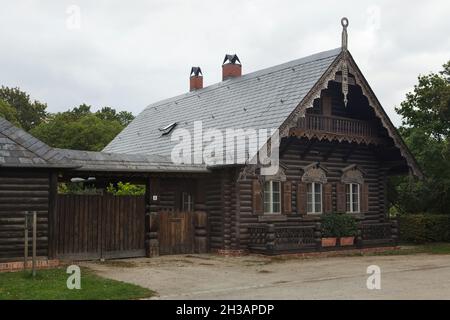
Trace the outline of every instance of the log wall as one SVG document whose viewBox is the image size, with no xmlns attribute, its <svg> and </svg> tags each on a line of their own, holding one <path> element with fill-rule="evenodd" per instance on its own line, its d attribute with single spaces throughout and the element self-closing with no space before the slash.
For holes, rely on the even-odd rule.
<svg viewBox="0 0 450 320">
<path fill-rule="evenodd" d="M 355 164 L 365 172 L 364 183 L 368 185 L 368 200 L 367 211 L 363 213 L 361 219 L 366 223 L 377 223 L 385 220 L 386 206 L 386 171 L 378 160 L 371 147 L 363 144 L 359 145 L 352 145 L 346 142 L 341 143 L 337 142 L 317 141 L 311 146 L 307 139 L 301 139 L 290 137 L 291 141 L 282 154 L 280 160 L 285 167 L 286 180 L 290 183 L 291 198 L 290 214 L 283 207 L 280 221 L 275 222 L 279 225 L 290 226 L 313 226 L 320 218 L 316 216 L 299 214 L 297 199 L 297 189 L 303 173 L 303 167 L 315 162 L 320 162 L 320 165 L 327 169 L 327 182 L 331 184 L 331 203 L 332 211 L 337 212 L 337 196 L 336 187 L 342 176 L 342 169 L 350 165 Z M 248 227 L 260 223 L 265 223 L 266 215 L 255 213 L 252 198 L 252 178 L 239 181 L 239 214 L 241 247 L 246 247 L 249 239 Z"/>
<path fill-rule="evenodd" d="M 49 172 L 35 170 L 31 171 L 23 169 L 19 170 L 0 168 L 0 261 L 7 261 L 23 259 L 24 245 L 24 211 L 37 211 L 38 222 L 37 227 L 37 256 L 48 256 L 48 236 L 49 206 L 50 176 Z M 29 253 L 31 256 L 32 232 L 30 227 L 29 236 Z"/>
</svg>

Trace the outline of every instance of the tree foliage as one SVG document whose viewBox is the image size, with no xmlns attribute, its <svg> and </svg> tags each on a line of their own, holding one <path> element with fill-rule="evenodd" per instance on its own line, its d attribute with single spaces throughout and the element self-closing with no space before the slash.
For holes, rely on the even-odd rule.
<svg viewBox="0 0 450 320">
<path fill-rule="evenodd" d="M 0 99 L 0 117 L 4 118 L 12 123 L 17 126 L 20 125 L 18 121 L 18 116 L 15 108 L 11 107 L 8 103 Z"/>
<path fill-rule="evenodd" d="M 0 99 L 7 103 L 13 108 L 14 108 L 17 114 L 16 118 L 19 125 L 24 129 L 28 131 L 41 123 L 46 119 L 47 113 L 46 111 L 47 105 L 36 100 L 32 101 L 30 97 L 26 92 L 22 91 L 18 88 L 11 88 L 3 86 L 0 89 Z"/>
<path fill-rule="evenodd" d="M 132 184 L 128 182 L 124 183 L 123 182 L 119 182 L 115 185 L 114 184 L 110 184 L 107 188 L 107 192 L 117 196 L 126 196 L 130 195 L 137 196 L 144 195 L 145 193 L 145 185 L 138 185 Z"/>
<path fill-rule="evenodd" d="M 443 70 L 438 73 L 432 73 L 418 77 L 418 82 L 413 91 L 407 94 L 406 98 L 396 110 L 403 118 L 403 123 L 399 130 L 406 143 L 414 155 L 425 174 L 425 179 L 421 181 L 414 181 L 409 178 L 397 178 L 393 180 L 395 187 L 391 189 L 390 196 L 391 200 L 400 211 L 411 213 L 423 212 L 444 213 L 450 213 L 450 86 L 450 61 L 443 66 Z"/>
<path fill-rule="evenodd" d="M 47 121 L 39 125 L 31 130 L 31 134 L 54 147 L 82 150 L 95 151 L 100 151 L 134 118 L 130 112 L 121 112 L 117 113 L 113 108 L 106 107 L 96 112 L 91 112 L 91 106 L 83 104 L 68 111 L 49 115 Z"/>
</svg>

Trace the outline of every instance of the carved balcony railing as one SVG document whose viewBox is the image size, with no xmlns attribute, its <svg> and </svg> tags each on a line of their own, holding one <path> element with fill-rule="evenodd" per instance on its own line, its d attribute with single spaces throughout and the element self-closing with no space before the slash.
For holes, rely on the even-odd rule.
<svg viewBox="0 0 450 320">
<path fill-rule="evenodd" d="M 270 224 L 258 224 L 247 226 L 249 236 L 248 243 L 248 248 L 252 251 L 268 254 L 272 254 L 288 252 L 301 252 L 348 249 L 348 247 L 338 247 L 322 248 L 321 243 L 321 226 L 319 222 L 313 225 L 303 226 L 297 226 Z M 371 223 L 363 222 L 358 225 L 358 234 L 355 240 L 355 247 L 360 248 L 378 246 L 395 245 L 397 242 L 398 230 L 396 220 L 379 223 Z"/>
<path fill-rule="evenodd" d="M 367 246 L 385 244 L 396 244 L 398 235 L 397 220 L 391 220 L 393 221 L 378 223 L 365 223 L 360 226 L 361 242 L 362 246 Z"/>
<path fill-rule="evenodd" d="M 366 121 L 333 116 L 327 116 L 312 114 L 306 114 L 305 116 L 298 119 L 297 127 L 291 129 L 290 135 L 311 138 L 315 137 L 320 140 L 324 139 L 333 140 L 354 142 L 371 144 L 379 144 L 379 141 L 377 129 L 372 123 Z"/>
<path fill-rule="evenodd" d="M 306 226 L 288 226 L 269 224 L 262 225 L 248 226 L 249 238 L 249 248 L 254 251 L 258 251 L 270 254 L 275 253 L 293 251 L 299 252 L 304 251 L 313 251 L 318 248 L 320 241 L 320 228 L 318 225 Z"/>
</svg>

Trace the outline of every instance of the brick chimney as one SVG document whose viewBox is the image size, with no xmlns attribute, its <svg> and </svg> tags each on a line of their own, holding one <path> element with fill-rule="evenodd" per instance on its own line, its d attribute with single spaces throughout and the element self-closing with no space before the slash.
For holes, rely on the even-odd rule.
<svg viewBox="0 0 450 320">
<path fill-rule="evenodd" d="M 232 78 L 236 77 L 240 77 L 242 74 L 242 66 L 240 61 L 237 55 L 235 54 L 227 54 L 224 59 L 222 67 L 222 81 Z"/>
<path fill-rule="evenodd" d="M 200 67 L 193 67 L 191 68 L 190 77 L 190 91 L 198 90 L 203 88 L 203 76 Z"/>
</svg>

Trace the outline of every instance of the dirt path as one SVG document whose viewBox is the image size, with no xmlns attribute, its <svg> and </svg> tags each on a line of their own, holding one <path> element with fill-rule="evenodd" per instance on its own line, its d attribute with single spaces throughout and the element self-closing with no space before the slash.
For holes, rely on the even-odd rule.
<svg viewBox="0 0 450 320">
<path fill-rule="evenodd" d="M 159 293 L 158 299 L 450 299 L 450 255 L 426 255 L 346 257 L 302 259 L 298 258 L 281 259 L 252 255 L 241 257 L 225 257 L 214 255 L 184 255 L 110 261 L 103 263 L 87 263 L 86 265 L 106 277 L 136 284 L 155 290 Z M 366 282 L 369 275 L 366 272 L 369 265 L 378 265 L 381 269 L 381 290 L 367 290 Z"/>
</svg>

